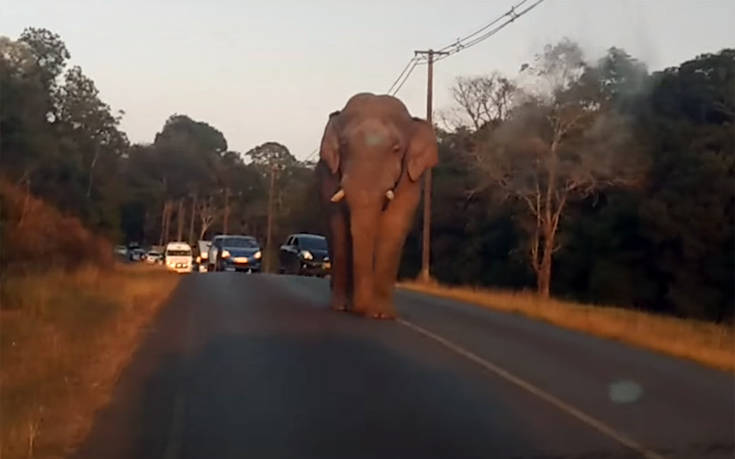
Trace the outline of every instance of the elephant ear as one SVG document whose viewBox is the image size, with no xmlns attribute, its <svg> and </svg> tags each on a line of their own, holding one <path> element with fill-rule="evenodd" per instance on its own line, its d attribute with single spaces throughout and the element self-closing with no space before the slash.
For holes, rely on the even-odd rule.
<svg viewBox="0 0 735 459">
<path fill-rule="evenodd" d="M 341 112 L 337 111 L 332 113 L 331 113 L 322 138 L 320 149 L 320 159 L 325 162 L 332 174 L 336 174 L 339 167 L 339 141 L 336 124 L 338 115 Z"/>
<path fill-rule="evenodd" d="M 414 117 L 413 122 L 413 132 L 408 146 L 407 155 L 407 169 L 410 179 L 415 182 L 419 179 L 426 170 L 438 165 L 438 149 L 435 135 L 430 125 L 423 120 Z"/>
</svg>

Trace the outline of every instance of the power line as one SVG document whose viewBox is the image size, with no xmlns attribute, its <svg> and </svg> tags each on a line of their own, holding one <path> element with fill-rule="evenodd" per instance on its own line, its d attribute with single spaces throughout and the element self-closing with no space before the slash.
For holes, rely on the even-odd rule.
<svg viewBox="0 0 735 459">
<path fill-rule="evenodd" d="M 413 70 L 412 63 L 415 67 L 415 62 L 417 59 L 416 55 L 408 61 L 406 65 L 392 84 L 386 92 L 386 93 L 391 94 L 394 89 L 398 83 L 406 73 L 410 66 Z M 412 70 L 408 72 L 410 73 Z"/>
<path fill-rule="evenodd" d="M 312 160 L 315 157 L 319 150 L 319 148 L 315 148 L 305 159 L 304 162 L 308 162 Z"/>
<path fill-rule="evenodd" d="M 524 0 L 511 7 L 509 11 L 484 26 L 480 29 L 450 45 L 445 46 L 442 50 L 447 51 L 446 55 L 438 57 L 436 61 L 444 59 L 463 50 L 476 45 L 492 36 L 520 17 L 524 15 L 542 3 L 545 0 L 537 0 L 526 8 L 518 11 L 517 9 L 529 0 Z M 489 30 L 487 29 L 500 22 L 503 18 L 507 18 L 504 22 Z"/>
<path fill-rule="evenodd" d="M 417 65 L 420 65 L 426 62 L 419 58 L 414 58 L 412 63 L 409 69 L 405 74 L 405 75 L 397 86 L 393 90 L 388 92 L 391 95 L 396 95 L 408 79 Z"/>
<path fill-rule="evenodd" d="M 497 18 L 486 24 L 479 29 L 472 33 L 456 40 L 456 42 L 450 44 L 438 50 L 439 51 L 446 51 L 454 47 L 458 44 L 466 41 L 486 30 L 501 20 L 505 17 L 513 14 L 515 9 L 523 5 L 523 4 L 529 0 L 523 0 L 516 4 L 512 6 L 510 10 Z"/>
<path fill-rule="evenodd" d="M 494 19 L 473 32 L 436 51 L 437 56 L 434 62 L 437 62 L 461 51 L 476 45 L 497 33 L 502 29 L 543 2 L 545 0 L 537 0 L 526 8 L 517 10 L 530 0 L 521 0 L 510 8 L 507 12 Z M 422 65 L 426 63 L 426 59 L 418 56 L 413 56 L 404 67 L 386 93 L 392 95 L 396 95 L 411 75 L 417 65 Z M 493 26 L 504 20 L 506 20 L 493 28 Z"/>
</svg>

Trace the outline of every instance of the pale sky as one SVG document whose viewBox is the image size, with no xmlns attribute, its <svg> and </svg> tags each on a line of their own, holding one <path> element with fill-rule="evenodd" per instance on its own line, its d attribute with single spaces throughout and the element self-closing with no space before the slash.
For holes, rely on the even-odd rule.
<svg viewBox="0 0 735 459">
<path fill-rule="evenodd" d="M 132 142 L 151 142 L 169 115 L 177 112 L 209 123 L 223 132 L 232 150 L 243 152 L 266 141 L 282 142 L 300 159 L 306 158 L 318 145 L 328 113 L 341 108 L 352 94 L 365 91 L 384 93 L 416 49 L 440 48 L 506 12 L 517 0 L 318 0 L 306 1 L 166 0 L 89 1 L 69 0 L 0 0 L 0 34 L 16 39 L 26 26 L 45 27 L 61 35 L 71 53 L 71 64 L 79 65 L 95 82 L 105 102 L 126 112 L 121 126 Z M 435 110 L 446 109 L 451 103 L 448 89 L 457 76 L 482 74 L 497 70 L 514 77 L 522 63 L 529 61 L 544 45 L 568 37 L 580 43 L 590 59 L 598 58 L 609 46 L 621 47 L 656 71 L 701 54 L 735 46 L 735 0 L 548 0 L 481 44 L 438 63 L 435 68 Z M 415 115 L 425 117 L 426 66 L 418 67 L 398 95 Z"/>
</svg>

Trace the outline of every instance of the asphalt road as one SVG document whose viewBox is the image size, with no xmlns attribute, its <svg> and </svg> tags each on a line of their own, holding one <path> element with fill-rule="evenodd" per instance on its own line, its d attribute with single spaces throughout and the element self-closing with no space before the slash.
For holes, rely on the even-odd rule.
<svg viewBox="0 0 735 459">
<path fill-rule="evenodd" d="M 622 458 L 626 457 L 729 458 L 734 457 L 735 415 L 733 375 L 514 316 L 404 291 L 396 297 L 402 321 L 371 321 L 327 310 L 328 285 L 324 280 L 278 276 L 215 273 L 187 276 L 156 320 L 130 366 L 124 372 L 109 406 L 99 412 L 92 432 L 77 454 L 82 458 L 547 458 Z"/>
</svg>

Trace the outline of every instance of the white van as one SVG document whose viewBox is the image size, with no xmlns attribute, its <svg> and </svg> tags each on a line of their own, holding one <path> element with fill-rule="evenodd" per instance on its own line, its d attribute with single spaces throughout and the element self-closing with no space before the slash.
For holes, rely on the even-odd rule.
<svg viewBox="0 0 735 459">
<path fill-rule="evenodd" d="M 167 244 L 165 252 L 165 264 L 168 269 L 180 273 L 192 273 L 192 249 L 187 243 L 181 242 L 172 242 Z"/>
</svg>

